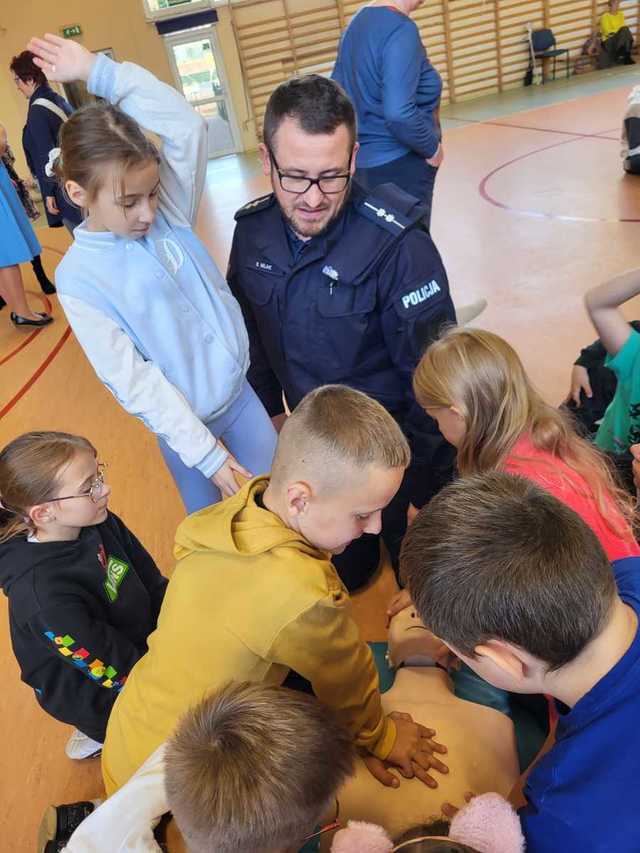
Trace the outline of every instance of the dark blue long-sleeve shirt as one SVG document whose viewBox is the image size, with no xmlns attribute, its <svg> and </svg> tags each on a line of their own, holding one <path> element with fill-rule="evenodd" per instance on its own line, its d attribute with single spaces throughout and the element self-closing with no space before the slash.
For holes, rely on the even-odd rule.
<svg viewBox="0 0 640 853">
<path fill-rule="evenodd" d="M 357 161 L 358 168 L 370 168 L 390 162 L 413 151 L 426 159 L 436 154 L 441 135 L 436 113 L 442 90 L 442 82 L 439 74 L 429 61 L 416 24 L 407 16 L 391 7 L 365 7 L 358 12 L 343 35 L 332 77 L 344 88 L 354 104 L 358 120 L 358 140 L 361 145 Z"/>
</svg>

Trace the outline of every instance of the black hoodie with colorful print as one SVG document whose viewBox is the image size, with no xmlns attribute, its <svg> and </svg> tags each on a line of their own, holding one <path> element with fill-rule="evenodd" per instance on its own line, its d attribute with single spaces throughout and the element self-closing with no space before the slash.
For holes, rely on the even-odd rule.
<svg viewBox="0 0 640 853">
<path fill-rule="evenodd" d="M 110 711 L 133 665 L 147 650 L 147 637 L 155 629 L 167 582 L 146 550 L 116 515 L 110 513 L 103 523 L 82 529 L 78 540 L 38 543 L 19 535 L 0 545 L 0 585 L 9 600 L 9 619 L 12 645 L 24 682 L 34 688 L 40 705 L 52 716 L 75 727 L 93 739 L 103 742 Z"/>
</svg>

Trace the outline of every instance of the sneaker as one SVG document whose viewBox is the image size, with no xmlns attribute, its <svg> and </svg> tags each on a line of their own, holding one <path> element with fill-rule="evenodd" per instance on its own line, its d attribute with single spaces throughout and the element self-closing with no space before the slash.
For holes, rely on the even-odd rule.
<svg viewBox="0 0 640 853">
<path fill-rule="evenodd" d="M 80 760 L 97 757 L 101 754 L 103 744 L 88 737 L 75 728 L 65 747 L 65 754 L 71 759 Z"/>
<path fill-rule="evenodd" d="M 38 844 L 37 849 L 38 853 L 59 853 L 65 846 L 73 833 L 83 820 L 87 817 L 101 804 L 101 800 L 98 799 L 57 806 L 49 806 L 43 815 L 38 834 Z"/>
</svg>

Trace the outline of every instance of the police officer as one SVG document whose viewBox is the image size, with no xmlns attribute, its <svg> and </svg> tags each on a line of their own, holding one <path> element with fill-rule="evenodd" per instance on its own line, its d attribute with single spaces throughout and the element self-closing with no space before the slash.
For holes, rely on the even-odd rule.
<svg viewBox="0 0 640 853">
<path fill-rule="evenodd" d="M 453 453 L 433 422 L 417 405 L 412 390 L 412 373 L 424 349 L 446 322 L 456 322 L 443 261 L 422 221 L 425 210 L 418 200 L 389 183 L 368 194 L 353 181 L 357 151 L 355 114 L 351 102 L 336 83 L 316 74 L 282 83 L 273 93 L 266 108 L 261 156 L 264 173 L 271 178 L 273 192 L 246 205 L 238 211 L 228 274 L 229 285 L 242 306 L 252 348 L 249 380 L 278 427 L 285 416 L 283 394 L 292 409 L 309 390 L 326 383 L 343 383 L 369 394 L 387 408 L 404 428 L 414 457 L 398 495 L 383 514 L 382 536 L 396 568 L 409 505 L 422 506 L 451 476 Z M 333 561 L 348 589 L 362 585 L 378 567 L 379 537 L 364 535 Z"/>
</svg>

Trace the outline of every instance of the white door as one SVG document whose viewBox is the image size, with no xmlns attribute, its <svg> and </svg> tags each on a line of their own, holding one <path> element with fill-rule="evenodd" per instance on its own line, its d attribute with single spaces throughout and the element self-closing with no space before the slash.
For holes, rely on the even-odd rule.
<svg viewBox="0 0 640 853">
<path fill-rule="evenodd" d="M 208 26 L 166 36 L 165 41 L 177 87 L 194 108 L 205 118 L 208 126 L 208 157 L 213 158 L 239 151 L 239 134 L 228 89 L 223 63 L 214 27 Z"/>
</svg>

